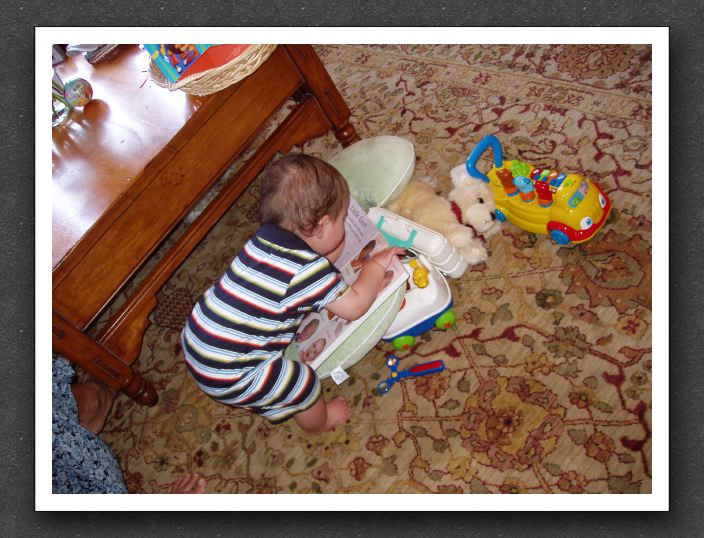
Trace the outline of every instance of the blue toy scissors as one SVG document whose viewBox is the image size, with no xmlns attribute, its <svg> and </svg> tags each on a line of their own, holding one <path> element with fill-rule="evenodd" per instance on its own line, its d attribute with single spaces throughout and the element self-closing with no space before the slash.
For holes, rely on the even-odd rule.
<svg viewBox="0 0 704 538">
<path fill-rule="evenodd" d="M 377 392 L 381 395 L 387 393 L 395 382 L 406 377 L 415 377 L 427 375 L 433 373 L 439 372 L 445 369 L 444 361 L 438 360 L 428 362 L 415 365 L 405 370 L 397 371 L 398 359 L 395 355 L 390 355 L 387 359 L 386 363 L 391 371 L 391 376 L 385 380 L 381 381 L 377 386 Z"/>
</svg>

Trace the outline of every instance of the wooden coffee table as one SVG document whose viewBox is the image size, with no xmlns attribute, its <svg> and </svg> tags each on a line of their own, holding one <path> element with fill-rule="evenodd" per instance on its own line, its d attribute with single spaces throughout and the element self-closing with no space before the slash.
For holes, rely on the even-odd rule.
<svg viewBox="0 0 704 538">
<path fill-rule="evenodd" d="M 313 48 L 308 45 L 280 45 L 252 75 L 210 96 L 197 97 L 160 88 L 147 77 L 149 54 L 135 46 L 123 45 L 113 59 L 94 65 L 77 56 L 55 67 L 64 82 L 77 77 L 86 78 L 94 88 L 94 101 L 82 109 L 74 109 L 68 123 L 53 129 L 52 328 L 53 348 L 115 390 L 120 390 L 141 404 L 154 405 L 158 399 L 155 389 L 131 366 L 139 355 L 143 335 L 159 289 L 267 163 L 276 154 L 332 130 L 344 147 L 360 139 L 349 121 L 350 112 Z M 86 332 L 109 303 L 236 158 L 254 141 L 264 124 L 293 97 L 297 104 L 148 274 L 94 339 Z"/>
</svg>

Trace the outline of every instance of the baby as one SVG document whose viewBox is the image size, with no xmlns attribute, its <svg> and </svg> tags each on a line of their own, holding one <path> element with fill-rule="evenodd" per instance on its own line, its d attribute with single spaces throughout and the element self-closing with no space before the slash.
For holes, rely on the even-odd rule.
<svg viewBox="0 0 704 538">
<path fill-rule="evenodd" d="M 345 237 L 344 224 L 350 197 L 346 181 L 334 167 L 319 159 L 301 154 L 289 154 L 269 164 L 262 173 L 260 212 L 262 225 L 234 259 L 223 276 L 198 299 L 182 333 L 182 345 L 188 369 L 200 388 L 218 402 L 252 411 L 276 424 L 292 417 L 306 433 L 316 434 L 329 430 L 347 421 L 350 415 L 348 403 L 342 396 L 327 402 L 321 394 L 320 380 L 310 366 L 283 357 L 283 351 L 292 340 L 304 316 L 311 311 L 319 312 L 324 308 L 334 315 L 347 320 L 358 319 L 368 310 L 381 290 L 386 270 L 394 255 L 403 253 L 395 248 L 384 249 L 365 261 L 357 279 L 348 287 L 333 264 L 343 250 Z"/>
</svg>

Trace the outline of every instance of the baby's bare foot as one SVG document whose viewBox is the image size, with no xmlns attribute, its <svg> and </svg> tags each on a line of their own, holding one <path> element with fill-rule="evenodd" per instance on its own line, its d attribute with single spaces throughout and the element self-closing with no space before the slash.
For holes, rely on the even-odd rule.
<svg viewBox="0 0 704 538">
<path fill-rule="evenodd" d="M 328 431 L 346 422 L 349 420 L 351 413 L 347 400 L 343 396 L 339 396 L 326 403 L 327 419 L 323 431 Z"/>
<path fill-rule="evenodd" d="M 183 477 L 174 483 L 168 488 L 167 493 L 174 494 L 198 494 L 205 493 L 206 485 L 205 479 L 203 479 L 199 473 L 193 473 Z"/>
</svg>

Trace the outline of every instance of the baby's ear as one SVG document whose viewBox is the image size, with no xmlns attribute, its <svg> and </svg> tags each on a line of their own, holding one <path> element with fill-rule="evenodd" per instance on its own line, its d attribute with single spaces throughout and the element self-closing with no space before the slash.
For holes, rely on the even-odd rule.
<svg viewBox="0 0 704 538">
<path fill-rule="evenodd" d="M 469 182 L 472 178 L 468 173 L 466 169 L 466 164 L 463 163 L 453 168 L 450 173 L 452 181 L 454 187 L 459 187 Z"/>
<path fill-rule="evenodd" d="M 321 217 L 315 227 L 313 234 L 320 240 L 327 232 L 327 227 L 331 224 L 332 220 L 329 215 L 326 214 Z"/>
</svg>

